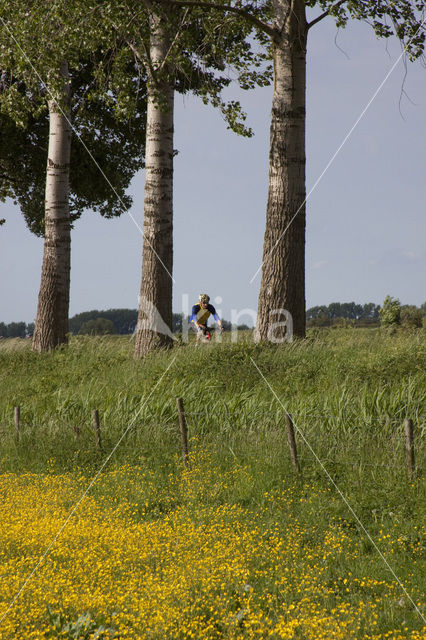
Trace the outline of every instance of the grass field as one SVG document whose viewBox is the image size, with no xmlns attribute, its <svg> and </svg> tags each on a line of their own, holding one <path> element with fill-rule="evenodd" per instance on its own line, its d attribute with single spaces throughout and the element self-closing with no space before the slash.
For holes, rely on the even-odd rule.
<svg viewBox="0 0 426 640">
<path fill-rule="evenodd" d="M 72 339 L 69 347 L 49 354 L 33 354 L 25 340 L 0 341 L 0 467 L 2 491 L 0 541 L 0 639 L 109 637 L 162 639 L 213 638 L 333 639 L 342 638 L 426 638 L 424 586 L 425 483 L 425 331 L 400 331 L 394 335 L 375 329 L 318 330 L 304 341 L 278 347 L 253 345 L 249 338 L 237 344 L 226 342 L 198 348 L 188 344 L 135 363 L 132 340 L 122 337 Z M 418 475 L 409 480 L 405 469 L 403 422 L 408 417 L 414 421 Z M 184 398 L 190 437 L 190 467 L 183 469 L 175 397 Z M 302 474 L 296 475 L 291 467 L 284 421 L 285 410 L 293 414 Z M 99 409 L 103 452 L 97 450 L 91 422 L 93 409 Z M 13 407 L 22 407 L 19 439 L 14 434 Z"/>
</svg>

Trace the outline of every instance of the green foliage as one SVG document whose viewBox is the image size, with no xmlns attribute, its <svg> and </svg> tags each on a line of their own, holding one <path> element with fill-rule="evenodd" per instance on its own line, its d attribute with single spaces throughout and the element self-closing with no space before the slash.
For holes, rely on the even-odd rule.
<svg viewBox="0 0 426 640">
<path fill-rule="evenodd" d="M 378 38 L 396 36 L 403 44 L 405 53 L 410 60 L 418 59 L 423 55 L 425 43 L 425 29 L 424 18 L 425 6 L 423 0 L 376 0 L 351 0 L 343 3 L 332 0 L 306 0 L 306 5 L 310 7 L 319 7 L 333 17 L 338 27 L 343 28 L 350 19 L 362 20 L 370 24 Z"/>
<path fill-rule="evenodd" d="M 195 25 L 197 20 L 204 31 L 202 62 L 204 68 L 219 71 L 228 68 L 235 73 L 242 89 L 268 85 L 272 80 L 272 69 L 268 62 L 272 56 L 274 31 L 277 27 L 274 3 L 268 1 L 249 3 L 237 2 L 231 11 L 227 0 L 217 0 L 213 2 L 202 2 L 197 9 L 196 2 L 189 2 L 184 15 L 185 24 Z M 393 34 L 402 42 L 406 56 L 412 61 L 423 56 L 425 41 L 424 2 L 407 0 L 351 0 L 347 3 L 334 0 L 306 0 L 306 6 L 319 9 L 334 19 L 338 28 L 344 27 L 350 19 L 362 20 L 370 24 L 378 37 L 388 38 Z M 231 101 L 227 104 L 223 102 L 220 96 L 221 89 L 228 84 L 225 78 L 214 77 L 203 70 L 200 75 L 204 77 L 200 94 L 206 103 L 210 102 L 221 109 L 230 128 L 243 135 L 251 135 L 252 131 L 244 126 L 244 116 L 238 103 Z M 189 72 L 186 58 L 183 66 L 186 77 L 191 77 L 199 65 L 191 60 Z M 200 47 L 193 44 L 184 49 L 192 56 L 196 52 L 199 56 Z M 177 5 L 185 6 L 185 1 L 170 3 L 176 16 L 182 10 Z M 184 59 L 181 52 L 176 51 L 180 64 Z M 214 36 L 208 40 L 209 32 Z"/>
<path fill-rule="evenodd" d="M 338 321 L 347 320 L 352 321 L 355 326 L 370 326 L 374 324 L 378 324 L 380 306 L 373 303 L 367 303 L 363 305 L 354 302 L 346 303 L 340 303 L 334 302 L 327 306 L 323 305 L 313 307 L 307 310 L 306 314 L 307 326 L 311 327 L 328 326 L 335 325 Z"/>
<path fill-rule="evenodd" d="M 0 336 L 4 338 L 8 337 L 9 338 L 13 338 L 18 337 L 25 338 L 27 331 L 27 327 L 26 323 L 22 322 L 12 322 L 7 325 L 1 321 L 0 326 Z"/>
<path fill-rule="evenodd" d="M 0 33 L 3 45 L 0 51 L 1 86 L 0 91 L 0 130 L 10 144 L 0 146 L 0 200 L 10 197 L 18 203 L 31 231 L 39 235 L 44 234 L 44 197 L 48 126 L 47 99 L 60 90 L 59 61 L 67 59 L 71 77 L 73 137 L 70 172 L 70 221 L 78 219 L 87 207 L 106 217 L 119 215 L 131 206 L 131 198 L 124 193 L 135 172 L 142 167 L 145 137 L 146 78 L 149 62 L 144 54 L 149 38 L 148 11 L 142 8 L 135 16 L 134 2 L 83 3 L 79 1 L 33 4 L 29 6 L 21 0 L 0 3 Z M 270 70 L 264 68 L 265 53 L 253 53 L 249 40 L 252 27 L 228 17 L 206 16 L 198 8 L 164 11 L 158 8 L 168 27 L 172 44 L 168 57 L 174 62 L 162 71 L 180 92 L 192 91 L 221 110 L 230 127 L 242 135 L 251 135 L 251 130 L 244 125 L 245 115 L 237 101 L 224 102 L 221 96 L 222 89 L 230 84 L 229 71 L 232 67 L 245 89 L 270 82 Z"/>
<path fill-rule="evenodd" d="M 127 309 L 110 309 L 104 311 L 94 310 L 80 313 L 75 315 L 69 319 L 69 328 L 70 332 L 77 334 L 81 332 L 82 326 L 90 321 L 100 318 L 106 319 L 112 322 L 114 329 L 113 333 L 124 335 L 133 333 L 137 322 L 137 310 Z"/>
<path fill-rule="evenodd" d="M 137 310 L 125 309 L 111 309 L 103 311 L 93 310 L 77 314 L 69 319 L 69 328 L 70 332 L 77 334 L 81 332 L 80 330 L 83 324 L 89 321 L 99 318 L 105 318 L 113 322 L 114 328 L 114 333 L 122 335 L 131 334 L 135 331 L 137 320 Z M 184 314 L 172 313 L 172 332 L 177 333 L 182 332 L 182 326 L 184 318 Z M 226 323 L 230 326 L 226 328 L 232 329 L 230 323 Z"/>
<path fill-rule="evenodd" d="M 384 327 L 389 327 L 401 324 L 401 305 L 399 300 L 395 299 L 388 295 L 385 299 L 383 303 L 382 307 L 379 311 L 381 325 Z"/>
<path fill-rule="evenodd" d="M 71 69 L 72 99 L 71 119 L 73 124 L 73 138 L 70 171 L 70 214 L 72 222 L 80 217 L 84 209 L 89 208 L 108 218 L 119 215 L 131 206 L 132 200 L 125 192 L 133 176 L 143 165 L 145 139 L 146 86 L 128 53 L 126 57 L 125 74 L 133 90 L 131 101 L 133 109 L 126 119 L 116 114 L 119 100 L 119 90 L 111 79 L 112 73 L 104 79 L 103 89 L 96 85 L 96 69 L 105 54 L 99 51 L 92 54 L 88 60 L 80 60 L 76 69 Z M 44 234 L 44 206 L 47 150 L 49 123 L 46 109 L 35 112 L 32 97 L 34 92 L 22 82 L 13 80 L 11 72 L 3 75 L 3 88 L 0 94 L 0 109 L 4 109 L 12 88 L 17 84 L 27 108 L 25 122 L 20 123 L 16 112 L 10 110 L 0 115 L 0 132 L 8 141 L 8 145 L 0 145 L 0 201 L 10 196 L 19 205 L 30 230 L 39 236 Z"/>
<path fill-rule="evenodd" d="M 13 322 L 6 325 L 4 322 L 0 322 L 0 337 L 7 338 L 24 338 L 28 335 L 32 335 L 34 328 L 34 323 L 27 324 L 24 322 Z"/>
<path fill-rule="evenodd" d="M 253 25 L 234 14 L 227 15 L 220 11 L 207 11 L 203 8 L 194 6 L 181 7 L 176 4 L 155 4 L 151 7 L 161 19 L 171 44 L 166 65 L 154 72 L 147 54 L 149 39 L 149 10 L 142 8 L 135 14 L 134 3 L 130 0 L 119 3 L 113 0 L 103 3 L 101 11 L 104 21 L 105 39 L 118 38 L 127 43 L 141 66 L 147 68 L 154 84 L 164 82 L 171 83 L 177 92 L 184 93 L 191 91 L 205 102 L 219 108 L 229 127 L 241 135 L 252 135 L 251 130 L 244 125 L 245 115 L 237 101 L 223 99 L 222 92 L 235 79 L 244 90 L 271 83 L 272 71 L 269 61 L 269 51 L 253 47 Z M 267 11 L 260 8 L 255 11 L 260 15 Z M 157 99 L 161 106 L 161 94 Z"/>
<path fill-rule="evenodd" d="M 84 323 L 81 327 L 79 331 L 79 335 L 104 335 L 111 334 L 115 333 L 115 329 L 114 324 L 112 321 L 105 318 L 98 317 L 98 318 L 90 320 Z"/>
<path fill-rule="evenodd" d="M 421 328 L 423 324 L 423 315 L 421 309 L 420 309 L 413 305 L 405 305 L 401 307 L 401 325 L 405 327 L 412 328 Z"/>
<path fill-rule="evenodd" d="M 62 613 L 54 613 L 48 606 L 48 614 L 51 627 L 47 635 L 48 639 L 55 637 L 70 640 L 106 640 L 114 637 L 115 633 L 113 629 L 105 627 L 104 625 L 98 625 L 89 613 L 82 614 L 76 620 L 72 621 L 68 620 Z"/>
</svg>

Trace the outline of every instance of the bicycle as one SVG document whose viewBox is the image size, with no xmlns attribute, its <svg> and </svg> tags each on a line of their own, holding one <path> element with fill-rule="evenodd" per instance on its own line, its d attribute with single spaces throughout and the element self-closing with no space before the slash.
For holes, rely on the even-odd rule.
<svg viewBox="0 0 426 640">
<path fill-rule="evenodd" d="M 201 342 L 206 344 L 211 342 L 213 338 L 213 334 L 215 333 L 215 330 L 205 325 L 201 325 L 200 327 L 201 331 L 197 331 L 197 335 L 196 339 L 197 343 Z M 223 327 L 221 330 L 222 334 L 223 332 Z"/>
</svg>

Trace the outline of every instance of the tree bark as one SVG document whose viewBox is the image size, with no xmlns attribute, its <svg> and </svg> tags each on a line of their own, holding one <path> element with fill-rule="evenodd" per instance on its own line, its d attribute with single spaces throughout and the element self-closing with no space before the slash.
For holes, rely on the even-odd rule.
<svg viewBox="0 0 426 640">
<path fill-rule="evenodd" d="M 174 89 L 165 72 L 165 61 L 169 47 L 169 37 L 160 17 L 152 16 L 151 21 L 150 55 L 152 68 L 149 71 L 147 117 L 143 252 L 142 273 L 134 357 L 139 359 L 155 349 L 169 347 L 172 343 L 172 293 L 173 245 L 173 135 Z"/>
<path fill-rule="evenodd" d="M 41 352 L 47 351 L 67 342 L 70 280 L 70 226 L 69 203 L 69 176 L 71 141 L 70 106 L 70 88 L 68 64 L 64 61 L 61 65 L 61 75 L 64 81 L 62 101 L 60 106 L 56 100 L 49 100 L 49 138 L 46 183 L 44 252 L 36 322 L 32 346 L 33 350 Z"/>
<path fill-rule="evenodd" d="M 285 322 L 275 328 L 271 325 L 285 319 L 274 314 L 275 309 L 284 309 L 291 314 L 293 321 L 293 334 L 298 337 L 304 337 L 306 325 L 305 312 L 305 192 L 305 124 L 306 102 L 306 50 L 307 26 L 304 0 L 273 0 L 276 32 L 274 43 L 274 83 L 270 134 L 269 185 L 263 255 L 261 286 L 259 295 L 257 323 L 255 336 L 257 340 L 284 339 L 286 332 Z"/>
</svg>

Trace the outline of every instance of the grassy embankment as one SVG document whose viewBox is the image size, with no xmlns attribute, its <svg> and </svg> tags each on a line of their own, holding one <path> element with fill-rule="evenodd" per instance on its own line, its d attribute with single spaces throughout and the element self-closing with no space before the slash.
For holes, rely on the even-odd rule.
<svg viewBox="0 0 426 640">
<path fill-rule="evenodd" d="M 424 577 L 424 526 L 425 344 L 423 331 L 390 335 L 376 330 L 326 330 L 303 342 L 277 348 L 247 343 L 180 347 L 137 363 L 131 359 L 133 343 L 125 338 L 73 339 L 69 348 L 39 357 L 22 341 L 5 341 L 0 344 L 0 462 L 2 493 L 0 551 L 2 556 L 0 618 L 90 482 L 129 425 L 130 429 L 23 591 L 0 623 L 0 638 L 41 638 L 54 630 L 46 606 L 63 615 L 58 627 L 90 610 L 95 626 L 103 622 L 127 638 L 407 638 L 425 638 Z M 299 433 L 297 437 L 302 473 L 298 478 L 291 469 L 282 408 L 252 362 L 258 366 L 330 475 L 323 468 Z M 175 397 L 183 396 L 188 416 L 192 462 L 187 472 L 181 464 Z M 407 416 L 414 420 L 419 474 L 411 482 L 406 478 L 402 423 Z M 91 424 L 91 410 L 100 410 L 104 453 L 97 452 Z M 13 406 L 21 405 L 21 434 L 17 442 L 13 433 Z M 73 435 L 75 425 L 82 430 L 77 440 Z"/>
</svg>

